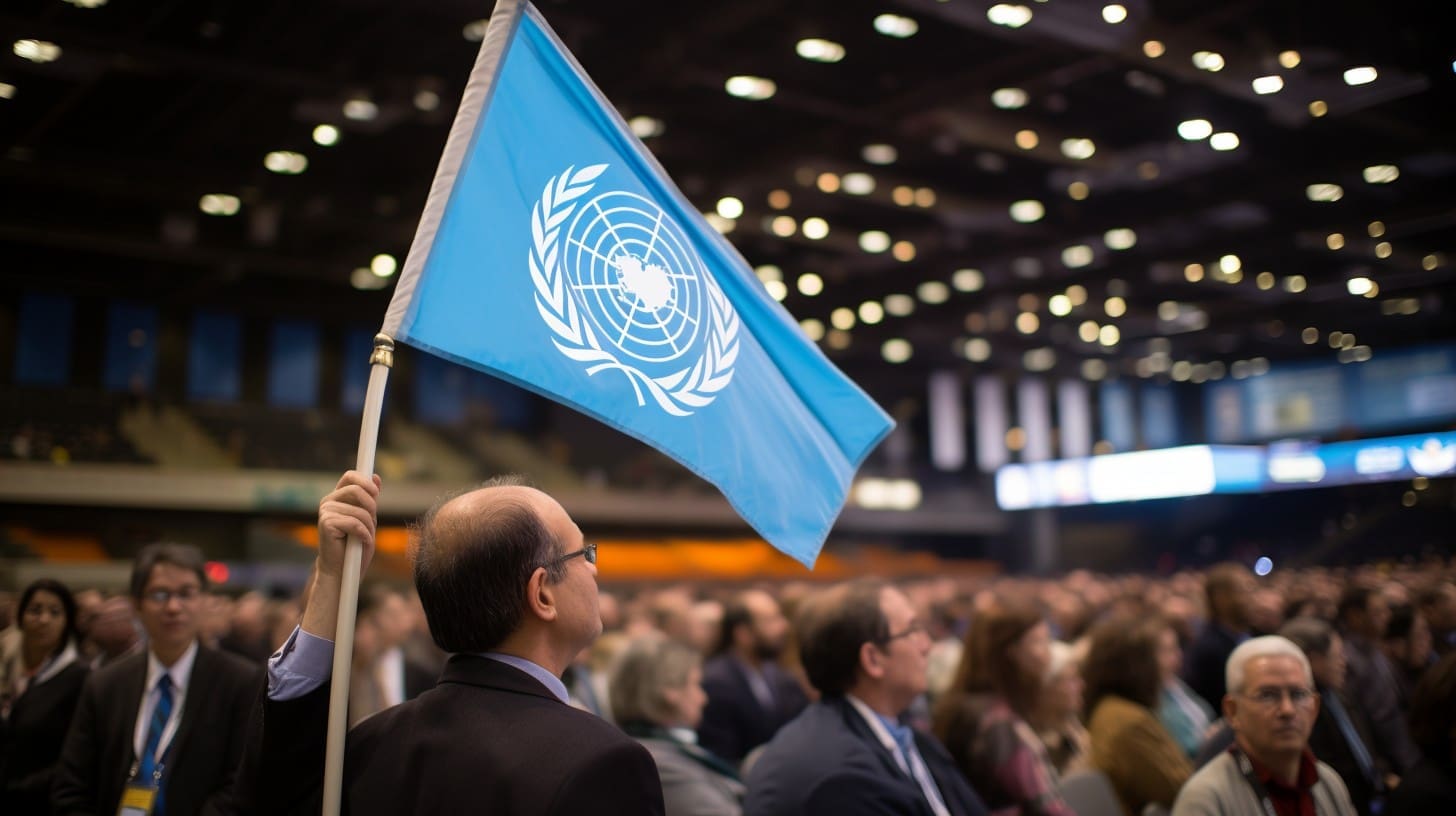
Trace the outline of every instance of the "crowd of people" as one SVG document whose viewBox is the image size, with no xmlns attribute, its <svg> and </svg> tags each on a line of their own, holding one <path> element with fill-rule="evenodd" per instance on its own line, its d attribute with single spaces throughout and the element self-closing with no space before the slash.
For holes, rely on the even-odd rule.
<svg viewBox="0 0 1456 816">
<path fill-rule="evenodd" d="M 1169 575 L 949 578 L 760 586 L 596 586 L 596 552 L 560 505 L 540 491 L 503 481 L 449 498 L 419 521 L 412 587 L 365 580 L 355 625 L 343 798 L 351 814 L 455 812 L 797 816 L 801 814 L 1383 814 L 1456 813 L 1456 574 L 1451 563 L 1277 570 L 1260 578 L 1237 563 Z M 9 628 L 0 633 L 0 813 L 116 813 L 122 805 L 157 814 L 318 812 L 334 636 L 345 540 L 352 533 L 371 549 L 379 482 L 348 473 L 321 505 L 319 559 L 301 597 L 286 601 L 210 590 L 200 550 L 177 544 L 150 545 L 138 555 L 127 592 L 112 596 L 43 579 L 0 601 Z"/>
</svg>

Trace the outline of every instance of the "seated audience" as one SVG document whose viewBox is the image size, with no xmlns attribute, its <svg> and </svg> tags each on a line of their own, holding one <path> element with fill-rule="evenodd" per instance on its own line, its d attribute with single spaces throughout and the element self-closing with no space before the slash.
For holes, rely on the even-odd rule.
<svg viewBox="0 0 1456 816">
<path fill-rule="evenodd" d="M 20 645 L 13 658 L 0 667 L 0 812 L 11 814 L 50 814 L 49 796 L 56 766 L 88 669 L 78 650 L 76 602 L 66 585 L 50 579 L 40 579 L 27 586 L 20 596 L 19 615 Z"/>
<path fill-rule="evenodd" d="M 1223 563 L 1210 568 L 1205 580 L 1205 591 L 1208 619 L 1189 649 L 1185 674 L 1189 686 L 1202 697 L 1210 707 L 1218 708 L 1224 695 L 1224 669 L 1228 656 L 1237 645 L 1249 637 L 1249 606 L 1257 584 L 1250 570 L 1241 564 Z"/>
<path fill-rule="evenodd" d="M 1158 659 L 1160 678 L 1159 698 L 1157 708 L 1158 718 L 1189 759 L 1197 755 L 1200 747 L 1209 734 L 1215 717 L 1213 709 L 1178 676 L 1184 659 L 1178 637 L 1171 625 L 1161 632 L 1158 638 Z"/>
<path fill-rule="evenodd" d="M 702 745 L 720 757 L 738 764 L 753 749 L 765 743 L 786 723 L 794 718 L 806 705 L 807 700 L 797 681 L 778 664 L 788 642 L 789 625 L 774 597 L 762 590 L 749 590 L 734 597 L 724 608 L 720 637 L 715 655 L 705 664 L 703 686 L 708 695 L 708 701 L 699 730 Z"/>
<path fill-rule="evenodd" d="M 1456 582 L 1449 580 L 1442 580 L 1428 587 L 1419 593 L 1417 600 L 1418 608 L 1429 625 L 1433 648 L 1439 657 L 1456 650 Z"/>
<path fill-rule="evenodd" d="M 962 660 L 955 682 L 936 704 L 933 719 L 935 734 L 945 745 L 961 770 L 994 811 L 1025 814 L 1072 814 L 1056 792 L 1058 774 L 1044 745 L 1028 718 L 1034 715 L 1050 660 L 1050 629 L 1038 610 L 1028 605 L 999 604 L 977 614 L 968 632 Z"/>
<path fill-rule="evenodd" d="M 1411 768 L 1390 797 L 1387 813 L 1401 816 L 1448 816 L 1456 812 L 1456 654 L 1449 654 L 1427 672 L 1413 694 L 1410 720 L 1412 736 L 1422 755 L 1417 764 Z"/>
<path fill-rule="evenodd" d="M 662 786 L 667 816 L 736 816 L 742 812 L 741 801 L 745 789 L 732 765 L 697 744 L 696 730 L 707 698 L 701 686 L 701 657 L 693 647 L 659 636 L 646 636 L 631 642 L 619 657 L 609 682 L 617 724 L 646 747 L 656 763 Z"/>
<path fill-rule="evenodd" d="M 1165 620 L 1146 618 L 1110 618 L 1094 627 L 1084 674 L 1087 685 L 1092 765 L 1108 776 L 1126 814 L 1139 815 L 1150 803 L 1170 808 L 1179 789 L 1193 772 L 1186 756 L 1155 715 L 1161 684 L 1158 649 L 1160 640 L 1172 633 Z"/>
<path fill-rule="evenodd" d="M 1234 745 L 1197 772 L 1181 790 L 1173 807 L 1172 816 L 1247 816 L 1311 814 L 1322 816 L 1354 816 L 1355 810 L 1343 781 L 1331 767 L 1317 760 L 1307 746 L 1320 703 L 1310 664 L 1298 646 L 1281 636 L 1268 636 L 1247 641 L 1234 650 L 1228 662 L 1223 712 L 1235 735 Z"/>
<path fill-rule="evenodd" d="M 1060 642 L 1052 642 L 1050 646 L 1050 658 L 1046 675 L 1033 718 L 1052 765 L 1061 777 L 1090 767 L 1090 737 L 1081 719 L 1085 707 L 1084 684 L 1080 662 L 1073 646 Z"/>
<path fill-rule="evenodd" d="M 1390 618 L 1380 645 L 1396 676 L 1398 707 L 1404 711 L 1408 711 L 1413 690 L 1424 672 L 1434 661 L 1431 632 L 1425 617 L 1414 605 L 1406 603 L 1392 606 Z"/>
<path fill-rule="evenodd" d="M 1394 669 L 1380 647 L 1390 615 L 1389 605 L 1383 594 L 1374 587 L 1363 583 L 1351 583 L 1341 596 L 1338 609 L 1338 624 L 1344 643 L 1348 666 L 1347 683 L 1351 699 L 1362 707 L 1373 730 L 1372 752 L 1398 774 L 1414 763 L 1419 756 L 1410 738 L 1399 703 L 1398 683 Z"/>
<path fill-rule="evenodd" d="M 826 589 L 803 602 L 796 625 L 803 667 L 821 698 L 778 732 L 749 772 L 745 812 L 751 816 L 933 816 L 985 814 L 985 808 L 941 745 L 931 737 L 902 724 L 901 719 L 916 698 L 926 691 L 930 637 L 907 597 L 896 589 L 876 581 L 858 581 Z"/>
</svg>

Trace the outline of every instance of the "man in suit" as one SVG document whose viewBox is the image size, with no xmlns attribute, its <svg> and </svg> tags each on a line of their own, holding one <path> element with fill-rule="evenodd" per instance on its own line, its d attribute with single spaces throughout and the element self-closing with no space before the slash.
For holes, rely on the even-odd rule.
<svg viewBox="0 0 1456 816">
<path fill-rule="evenodd" d="M 207 584 L 202 553 L 196 547 L 174 544 L 154 544 L 143 548 L 136 558 L 129 589 L 147 638 L 146 648 L 119 659 L 88 676 L 68 733 L 51 798 L 57 814 L 115 814 L 126 790 L 155 800 L 151 812 L 171 816 L 238 813 L 236 783 L 254 702 L 262 685 L 262 669 L 234 656 L 202 646 L 199 641 L 201 603 Z"/>
<path fill-rule="evenodd" d="M 496 481 L 438 504 L 419 522 L 414 581 L 436 643 L 452 655 L 435 689 L 365 720 L 349 732 L 345 755 L 343 806 L 353 816 L 474 812 L 486 807 L 498 813 L 635 815 L 663 813 L 662 791 L 655 766 L 646 750 L 611 724 L 568 705 L 561 674 L 580 651 L 600 634 L 594 545 L 588 544 L 563 508 L 544 493 L 506 481 Z M 379 482 L 349 471 L 320 505 L 320 543 L 313 584 L 300 626 L 270 662 L 268 692 L 263 704 L 258 768 L 248 770 L 250 811 L 262 813 L 317 813 L 321 788 L 332 654 L 346 538 L 352 534 L 364 542 L 365 567 L 372 552 Z"/>
<path fill-rule="evenodd" d="M 702 685 L 709 698 L 698 730 L 699 743 L 719 757 L 738 763 L 753 749 L 769 741 L 779 729 L 802 711 L 808 701 L 797 681 L 777 664 L 788 640 L 789 625 L 776 600 L 765 591 L 750 590 L 737 595 L 724 609 L 716 655 L 704 664 Z"/>
<path fill-rule="evenodd" d="M 930 637 L 905 594 L 876 581 L 859 581 L 828 589 L 807 600 L 796 626 L 804 668 L 821 698 L 780 730 L 753 765 L 747 778 L 746 816 L 880 816 L 965 816 L 987 812 L 982 802 L 961 775 L 947 752 L 934 738 L 902 724 L 904 715 L 918 696 L 926 691 Z"/>
<path fill-rule="evenodd" d="M 1249 638 L 1249 602 L 1257 587 L 1254 577 L 1247 567 L 1236 563 L 1223 563 L 1210 568 L 1205 583 L 1208 619 L 1188 651 L 1186 681 L 1191 688 L 1203 697 L 1214 710 L 1220 710 L 1225 692 L 1225 668 L 1228 657 L 1239 644 Z"/>
<path fill-rule="evenodd" d="M 1410 737 L 1404 714 L 1399 707 L 1399 683 L 1394 668 L 1380 647 L 1390 616 L 1389 604 L 1384 595 L 1372 586 L 1353 584 L 1344 590 L 1338 606 L 1338 620 L 1348 662 L 1348 688 L 1351 700 L 1362 708 L 1373 729 L 1371 748 L 1397 776 L 1419 761 L 1419 753 Z"/>
<path fill-rule="evenodd" d="M 414 698 L 434 685 L 435 675 L 407 658 L 403 646 L 410 633 L 410 609 L 402 593 L 381 583 L 372 583 L 360 587 L 355 624 L 355 646 L 349 703 L 349 721 L 352 725 L 384 709 Z"/>
</svg>

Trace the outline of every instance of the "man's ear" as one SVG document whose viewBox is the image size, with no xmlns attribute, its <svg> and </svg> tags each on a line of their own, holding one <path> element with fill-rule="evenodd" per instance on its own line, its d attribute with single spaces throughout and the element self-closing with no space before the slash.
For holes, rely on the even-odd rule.
<svg viewBox="0 0 1456 816">
<path fill-rule="evenodd" d="M 873 643 L 866 642 L 860 645 L 859 656 L 859 668 L 868 676 L 875 679 L 882 677 L 885 672 L 885 657 Z"/>
<path fill-rule="evenodd" d="M 545 567 L 538 567 L 533 571 L 526 588 L 526 605 L 528 612 L 543 621 L 550 622 L 556 620 L 558 613 L 558 609 L 555 603 L 554 588 L 547 579 L 547 572 Z"/>
<path fill-rule="evenodd" d="M 1233 693 L 1225 694 L 1222 702 L 1223 716 L 1225 720 L 1232 726 L 1237 716 L 1238 710 L 1238 704 Z"/>
</svg>

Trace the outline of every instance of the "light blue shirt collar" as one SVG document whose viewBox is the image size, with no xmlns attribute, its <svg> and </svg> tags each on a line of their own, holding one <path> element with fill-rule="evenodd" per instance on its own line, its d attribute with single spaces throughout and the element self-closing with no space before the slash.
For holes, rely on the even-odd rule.
<svg viewBox="0 0 1456 816">
<path fill-rule="evenodd" d="M 533 662 L 521 657 L 495 652 L 483 652 L 480 656 L 497 661 L 521 670 L 540 682 L 555 696 L 563 703 L 568 703 L 568 693 L 565 685 L 561 678 L 552 674 L 549 670 Z"/>
</svg>

